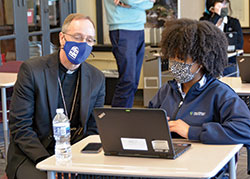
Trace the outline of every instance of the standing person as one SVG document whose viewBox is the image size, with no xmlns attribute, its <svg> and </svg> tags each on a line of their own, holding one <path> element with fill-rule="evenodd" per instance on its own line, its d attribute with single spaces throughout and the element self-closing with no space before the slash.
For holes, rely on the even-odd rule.
<svg viewBox="0 0 250 179">
<path fill-rule="evenodd" d="M 170 69 L 173 75 L 174 80 L 168 82 L 162 86 L 150 102 L 148 107 L 155 108 L 161 108 L 166 110 L 169 117 L 169 126 L 171 131 L 186 139 L 199 141 L 206 144 L 237 144 L 241 143 L 250 145 L 250 112 L 247 106 L 231 88 L 216 78 L 223 72 L 224 67 L 227 63 L 227 40 L 223 32 L 210 23 L 205 21 L 199 21 L 187 19 L 180 19 L 166 22 L 166 28 L 163 32 L 161 46 L 163 56 L 170 61 Z"/>
<path fill-rule="evenodd" d="M 105 89 L 105 79 L 103 74 L 98 70 L 84 61 L 87 59 L 91 52 L 95 41 L 95 28 L 90 18 L 80 14 L 71 14 L 65 19 L 62 30 L 59 34 L 60 50 L 56 53 L 46 56 L 28 60 L 23 63 L 20 69 L 11 102 L 9 126 L 11 136 L 7 159 L 8 159 L 6 170 L 7 175 L 9 179 L 30 178 L 40 179 L 47 178 L 46 172 L 40 171 L 34 166 L 42 160 L 54 154 L 54 148 L 55 142 L 53 138 L 52 120 L 56 114 L 56 108 L 64 108 L 64 110 L 70 120 L 71 132 L 71 142 L 72 144 L 89 135 L 97 134 L 97 130 L 93 112 L 94 107 L 100 107 L 104 105 Z"/>
<path fill-rule="evenodd" d="M 154 0 L 122 0 L 124 1 L 116 0 L 104 0 L 105 8 L 106 10 L 107 22 L 109 26 L 109 34 L 112 45 L 112 51 L 116 59 L 119 75 L 119 79 L 115 89 L 114 95 L 112 101 L 112 107 L 132 107 L 135 93 L 136 93 L 140 77 L 141 67 L 143 62 L 145 46 L 144 39 L 144 25 L 146 21 L 146 14 L 145 10 L 150 9 L 153 5 Z"/>
<path fill-rule="evenodd" d="M 211 22 L 221 29 L 222 31 L 226 33 L 233 32 L 237 32 L 237 42 L 235 45 L 235 49 L 242 49 L 243 47 L 243 35 L 241 26 L 239 20 L 228 15 L 228 11 L 231 16 L 232 13 L 231 4 L 230 0 L 206 0 L 206 10 L 203 14 L 203 16 L 199 19 L 202 20 L 207 20 Z M 229 58 L 229 63 L 228 67 L 224 69 L 223 75 L 236 76 L 235 71 L 236 73 L 236 57 L 233 57 Z M 234 75 L 229 75 L 232 74 Z"/>
</svg>

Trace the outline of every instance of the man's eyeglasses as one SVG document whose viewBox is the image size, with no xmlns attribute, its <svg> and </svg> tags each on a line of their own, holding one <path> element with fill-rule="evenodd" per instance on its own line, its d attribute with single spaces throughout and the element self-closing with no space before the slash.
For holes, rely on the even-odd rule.
<svg viewBox="0 0 250 179">
<path fill-rule="evenodd" d="M 74 35 L 63 32 L 63 34 L 69 35 L 71 37 L 77 42 L 83 42 L 85 40 L 87 44 L 91 46 L 95 44 L 96 42 L 96 41 L 93 37 L 89 36 L 82 35 L 80 34 L 76 34 Z"/>
</svg>

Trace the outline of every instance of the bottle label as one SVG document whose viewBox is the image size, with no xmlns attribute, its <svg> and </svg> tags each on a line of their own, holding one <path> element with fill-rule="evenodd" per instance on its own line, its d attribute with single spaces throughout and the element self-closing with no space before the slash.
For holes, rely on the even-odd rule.
<svg viewBox="0 0 250 179">
<path fill-rule="evenodd" d="M 54 127 L 54 135 L 57 136 L 66 136 L 70 134 L 70 127 L 69 123 L 57 123 L 59 124 L 55 124 Z"/>
</svg>

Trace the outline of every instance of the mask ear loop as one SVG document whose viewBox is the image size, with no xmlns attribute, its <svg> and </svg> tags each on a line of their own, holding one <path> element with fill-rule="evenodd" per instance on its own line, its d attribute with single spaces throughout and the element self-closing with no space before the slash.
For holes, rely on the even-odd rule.
<svg viewBox="0 0 250 179">
<path fill-rule="evenodd" d="M 198 72 L 199 74 L 199 72 L 202 67 L 201 65 L 199 68 L 194 74 L 195 76 Z"/>
<path fill-rule="evenodd" d="M 202 67 L 201 64 L 199 68 L 195 73 L 192 74 L 195 75 L 198 73 L 199 73 L 199 72 Z M 195 63 L 196 62 L 194 62 L 190 64 L 190 68 L 189 71 Z"/>
</svg>

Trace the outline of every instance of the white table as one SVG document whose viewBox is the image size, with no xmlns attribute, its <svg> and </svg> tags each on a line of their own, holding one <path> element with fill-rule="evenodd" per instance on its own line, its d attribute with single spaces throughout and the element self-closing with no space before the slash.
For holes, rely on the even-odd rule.
<svg viewBox="0 0 250 179">
<path fill-rule="evenodd" d="M 231 52 L 227 54 L 228 56 L 228 58 L 235 57 L 242 55 L 244 52 L 243 50 L 236 50 L 235 52 Z M 238 64 L 236 59 L 236 71 L 230 74 L 226 75 L 227 76 L 231 76 L 235 74 L 236 74 L 237 78 L 239 75 L 239 69 Z"/>
<path fill-rule="evenodd" d="M 104 155 L 103 151 L 97 154 L 83 154 L 79 151 L 90 142 L 99 142 L 100 140 L 98 135 L 94 136 L 90 136 L 84 139 L 72 146 L 72 162 L 65 165 L 56 164 L 55 156 L 50 157 L 39 163 L 35 166 L 40 170 L 47 171 L 49 179 L 55 178 L 55 172 L 77 173 L 98 175 L 105 176 L 118 176 L 141 177 L 179 178 L 209 178 L 214 176 L 230 161 L 229 165 L 230 171 L 230 179 L 236 179 L 235 154 L 242 148 L 242 144 L 236 145 L 207 145 L 195 142 L 192 142 L 191 148 L 175 160 L 167 159 L 142 158 L 136 157 L 129 157 L 107 156 Z"/>
<path fill-rule="evenodd" d="M 228 55 L 228 58 L 241 55 L 245 52 L 242 50 L 237 50 L 234 52 L 230 52 L 226 55 Z"/>
<path fill-rule="evenodd" d="M 230 86 L 238 95 L 242 96 L 246 96 L 250 95 L 250 83 L 242 83 L 241 78 L 239 77 L 223 77 L 218 80 L 220 80 Z"/>
<path fill-rule="evenodd" d="M 7 113 L 7 101 L 6 92 L 6 88 L 13 87 L 16 81 L 17 77 L 17 73 L 2 73 L 1 71 L 0 76 L 0 83 L 1 93 L 2 109 L 3 127 L 4 135 L 5 153 L 5 158 L 7 161 L 7 155 L 9 140 L 8 126 Z"/>
</svg>

